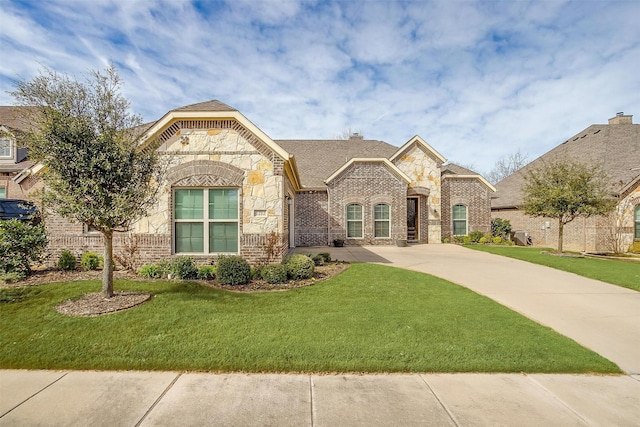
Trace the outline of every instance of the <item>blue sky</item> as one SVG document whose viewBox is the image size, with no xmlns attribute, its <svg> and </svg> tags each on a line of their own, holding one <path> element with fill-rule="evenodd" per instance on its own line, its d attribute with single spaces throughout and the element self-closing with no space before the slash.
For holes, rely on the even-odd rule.
<svg viewBox="0 0 640 427">
<path fill-rule="evenodd" d="M 368 139 L 379 139 L 399 146 L 418 133 L 448 159 L 487 173 L 498 159 L 519 150 L 532 160 L 591 124 L 604 123 L 621 110 L 640 122 L 640 1 L 397 1 L 233 0 L 229 1 L 185 0 L 151 1 L 139 0 L 0 0 L 0 106 L 14 103 L 9 93 L 18 79 L 30 79 L 44 66 L 80 78 L 89 70 L 104 69 L 111 60 L 116 64 L 124 81 L 123 92 L 145 121 L 154 121 L 173 108 L 214 98 L 233 106 L 274 139 L 329 139 L 349 128 L 360 132 Z"/>
</svg>

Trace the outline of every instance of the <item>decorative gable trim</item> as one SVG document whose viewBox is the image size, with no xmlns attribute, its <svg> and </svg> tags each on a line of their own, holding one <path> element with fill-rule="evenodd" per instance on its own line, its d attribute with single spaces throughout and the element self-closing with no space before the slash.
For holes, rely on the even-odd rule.
<svg viewBox="0 0 640 427">
<path fill-rule="evenodd" d="M 142 146 L 144 146 L 157 139 L 163 142 L 176 132 L 180 127 L 179 121 L 190 121 L 203 122 L 203 127 L 209 121 L 214 121 L 219 122 L 227 120 L 236 122 L 251 133 L 282 159 L 288 160 L 290 155 L 243 115 L 237 111 L 170 111 L 158 121 L 148 130 L 143 138 Z M 233 127 L 231 122 L 226 124 Z"/>
<path fill-rule="evenodd" d="M 382 163 L 392 172 L 402 179 L 408 184 L 412 182 L 411 178 L 403 172 L 387 159 L 383 158 L 355 158 L 351 159 L 324 181 L 327 185 L 336 178 L 352 165 L 356 163 Z"/>
<path fill-rule="evenodd" d="M 425 152 L 429 155 L 442 163 L 446 163 L 446 159 L 442 155 L 419 136 L 417 134 L 406 143 L 396 151 L 396 153 L 389 159 L 393 162 L 399 158 L 414 145 L 421 148 Z"/>
<path fill-rule="evenodd" d="M 480 175 L 461 175 L 447 174 L 442 176 L 442 179 L 457 179 L 455 178 L 464 179 L 476 179 L 486 186 L 487 188 L 493 192 L 497 191 L 495 187 L 491 184 L 484 178 Z"/>
</svg>

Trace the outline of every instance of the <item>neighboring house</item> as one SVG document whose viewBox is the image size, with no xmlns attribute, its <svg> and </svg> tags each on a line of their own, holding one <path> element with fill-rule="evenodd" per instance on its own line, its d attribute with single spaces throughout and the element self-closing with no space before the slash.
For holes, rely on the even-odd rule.
<svg viewBox="0 0 640 427">
<path fill-rule="evenodd" d="M 618 200 L 617 209 L 610 217 L 577 218 L 564 227 L 564 248 L 568 250 L 585 251 L 613 251 L 617 245 L 619 249 L 626 251 L 635 239 L 640 241 L 640 125 L 633 124 L 631 115 L 620 113 L 615 117 L 608 120 L 608 124 L 597 124 L 590 126 L 524 167 L 519 171 L 505 178 L 496 185 L 497 190 L 491 202 L 492 217 L 510 220 L 513 230 L 522 230 L 528 232 L 534 245 L 557 247 L 558 226 L 557 220 L 545 218 L 526 216 L 521 209 L 522 197 L 521 188 L 526 178 L 527 172 L 540 166 L 545 162 L 549 162 L 567 159 L 586 164 L 599 164 L 604 168 L 610 180 L 611 196 Z"/>
<path fill-rule="evenodd" d="M 381 141 L 366 140 L 357 134 L 346 140 L 273 140 L 238 111 L 218 101 L 208 101 L 171 110 L 144 130 L 143 143 L 167 155 L 171 163 L 159 200 L 148 216 L 135 224 L 132 231 L 135 242 L 128 236 L 117 236 L 114 240 L 115 252 L 136 245 L 142 262 L 156 261 L 176 255 L 189 255 L 200 261 L 214 260 L 218 254 L 240 254 L 252 263 L 264 261 L 272 254 L 272 261 L 280 260 L 295 246 L 330 245 L 339 238 L 349 245 L 378 244 L 396 244 L 396 239 L 424 243 L 440 243 L 443 237 L 477 230 L 490 231 L 490 195 L 495 189 L 478 174 L 455 165 L 444 165 L 446 159 L 417 135 L 399 148 Z M 78 252 L 103 250 L 101 235 L 51 215 L 46 221 L 54 258 L 61 249 L 71 249 Z M 23 173 L 31 179 L 37 177 L 37 166 Z"/>
<path fill-rule="evenodd" d="M 16 141 L 16 135 L 28 129 L 28 124 L 23 121 L 25 107 L 18 107 L 0 106 L 0 198 L 6 198 L 21 199 L 25 197 L 23 189 L 19 184 L 21 177 L 20 173 L 24 170 L 29 168 L 34 164 L 27 159 L 27 149 L 17 146 Z"/>
</svg>

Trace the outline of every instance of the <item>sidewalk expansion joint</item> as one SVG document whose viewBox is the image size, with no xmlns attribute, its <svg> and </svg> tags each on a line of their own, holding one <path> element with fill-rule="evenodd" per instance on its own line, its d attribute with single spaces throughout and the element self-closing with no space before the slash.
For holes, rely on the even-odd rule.
<svg viewBox="0 0 640 427">
<path fill-rule="evenodd" d="M 314 427 L 314 405 L 313 384 L 313 379 L 311 375 L 309 375 L 309 382 L 310 402 L 310 423 L 311 427 Z"/>
<path fill-rule="evenodd" d="M 149 408 L 142 417 L 135 425 L 135 427 L 139 427 L 141 424 L 147 417 L 151 412 L 163 398 L 173 386 L 181 376 L 183 374 L 179 373 L 177 375 L 165 389 Z"/>
<path fill-rule="evenodd" d="M 69 372 L 64 372 L 61 376 L 54 381 L 47 385 L 19 403 L 4 413 L 0 415 L 0 419 L 1 418 L 8 414 L 18 407 L 22 405 L 51 386 L 59 381 L 66 376 Z"/>
<path fill-rule="evenodd" d="M 442 407 L 445 411 L 451 420 L 455 425 L 455 426 L 460 427 L 460 425 L 452 413 L 449 409 L 444 403 L 426 380 L 422 374 L 418 374 L 419 376 L 431 392 L 438 402 Z"/>
<path fill-rule="evenodd" d="M 565 408 L 575 415 L 578 419 L 587 425 L 593 424 L 587 420 L 579 413 L 575 410 L 568 404 L 558 397 L 558 396 L 532 377 L 525 374 L 525 378 L 526 377 L 545 392 L 558 402 Z"/>
</svg>

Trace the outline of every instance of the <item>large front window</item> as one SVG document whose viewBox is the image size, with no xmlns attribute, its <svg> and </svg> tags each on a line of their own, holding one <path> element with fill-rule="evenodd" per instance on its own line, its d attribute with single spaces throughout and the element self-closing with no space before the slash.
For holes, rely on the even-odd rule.
<svg viewBox="0 0 640 427">
<path fill-rule="evenodd" d="M 363 238 L 363 222 L 362 205 L 356 204 L 351 204 L 347 206 L 347 238 Z"/>
<path fill-rule="evenodd" d="M 453 228 L 453 235 L 467 235 L 467 207 L 464 205 L 454 205 L 452 210 Z"/>
<path fill-rule="evenodd" d="M 385 204 L 378 204 L 374 206 L 374 236 L 377 238 L 390 238 L 390 216 L 389 205 Z"/>
<path fill-rule="evenodd" d="M 634 235 L 635 239 L 640 239 L 640 205 L 639 205 L 635 207 L 635 233 Z"/>
<path fill-rule="evenodd" d="M 206 189 L 195 188 L 191 189 L 175 189 L 174 194 L 175 246 L 175 253 L 238 253 L 239 224 L 238 219 L 238 190 L 224 188 Z"/>
</svg>

